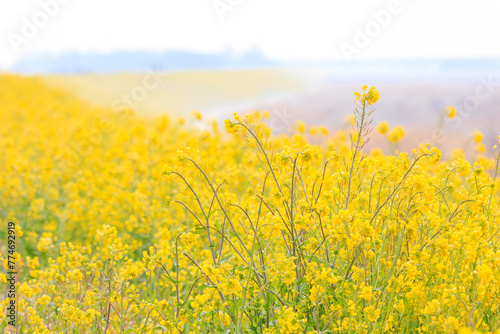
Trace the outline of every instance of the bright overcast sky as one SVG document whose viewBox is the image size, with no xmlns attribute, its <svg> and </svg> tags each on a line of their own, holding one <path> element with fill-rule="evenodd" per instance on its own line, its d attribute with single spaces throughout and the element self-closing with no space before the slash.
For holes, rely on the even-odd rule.
<svg viewBox="0 0 500 334">
<path fill-rule="evenodd" d="M 500 44 L 497 39 L 500 28 L 500 0 L 265 0 L 24 0 L 20 1 L 0 0 L 0 68 L 6 69 L 22 56 L 31 53 L 88 52 L 108 52 L 130 50 L 183 50 L 197 52 L 242 52 L 259 49 L 267 58 L 289 60 L 344 59 L 341 47 L 345 43 L 353 46 L 357 31 L 373 28 L 368 46 L 359 47 L 352 59 L 440 58 L 500 57 Z M 400 4 L 383 27 L 375 20 L 373 13 L 389 10 L 391 1 Z M 214 7 L 214 2 L 231 9 L 221 15 Z M 53 7 L 55 2 L 60 3 L 59 8 Z M 42 4 L 53 3 L 47 7 Z"/>
</svg>

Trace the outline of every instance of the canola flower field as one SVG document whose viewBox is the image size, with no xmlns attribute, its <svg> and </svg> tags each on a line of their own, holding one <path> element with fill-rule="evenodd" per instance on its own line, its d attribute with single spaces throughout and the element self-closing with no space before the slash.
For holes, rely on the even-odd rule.
<svg viewBox="0 0 500 334">
<path fill-rule="evenodd" d="M 119 112 L 86 104 L 66 92 L 46 86 L 41 78 L 1 75 L 0 80 L 0 218 L 0 258 L 3 264 L 0 281 L 2 310 L 7 307 L 7 222 L 16 222 L 16 260 L 19 333 L 404 333 L 500 333 L 500 230 L 498 180 L 499 148 L 484 146 L 481 132 L 472 134 L 477 146 L 474 161 L 468 161 L 459 147 L 451 158 L 443 157 L 438 149 L 424 144 L 407 153 L 384 154 L 379 148 L 369 151 L 364 147 L 371 136 L 386 136 L 397 152 L 397 144 L 404 136 L 404 128 L 386 123 L 372 124 L 373 108 L 380 96 L 376 89 L 364 86 L 353 98 L 352 129 L 330 134 L 325 127 L 312 127 L 297 121 L 293 133 L 274 135 L 266 123 L 267 111 L 237 116 L 221 125 L 203 120 L 200 112 L 187 119 L 141 118 L 126 110 Z M 12 333 L 5 312 L 0 318 L 0 333 Z M 457 111 L 450 105 L 446 117 L 454 117 Z"/>
</svg>

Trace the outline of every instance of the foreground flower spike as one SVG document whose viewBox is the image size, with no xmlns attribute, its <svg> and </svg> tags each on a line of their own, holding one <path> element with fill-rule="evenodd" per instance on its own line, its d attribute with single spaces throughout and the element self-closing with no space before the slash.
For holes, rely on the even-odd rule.
<svg viewBox="0 0 500 334">
<path fill-rule="evenodd" d="M 369 142 L 367 137 L 371 131 L 370 126 L 373 120 L 370 118 L 374 110 L 368 108 L 368 105 L 371 105 L 378 101 L 379 97 L 379 93 L 375 87 L 371 87 L 367 93 L 366 90 L 368 86 L 364 85 L 362 88 L 363 94 L 356 92 L 355 95 L 358 102 L 354 112 L 355 122 L 352 127 L 351 142 L 352 157 L 350 157 L 350 164 L 346 166 L 346 173 L 349 175 L 347 185 L 347 191 L 344 209 L 347 209 L 350 200 L 353 177 L 359 170 L 361 162 L 362 162 L 365 156 L 362 152 L 362 148 Z"/>
</svg>

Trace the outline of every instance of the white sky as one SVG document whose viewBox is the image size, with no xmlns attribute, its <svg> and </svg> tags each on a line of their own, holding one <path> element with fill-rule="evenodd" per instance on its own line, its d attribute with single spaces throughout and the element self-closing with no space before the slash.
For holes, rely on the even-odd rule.
<svg viewBox="0 0 500 334">
<path fill-rule="evenodd" d="M 387 9 L 391 0 L 217 0 L 223 3 L 235 4 L 232 11 L 226 12 L 222 21 L 213 5 L 215 0 L 0 0 L 0 69 L 6 69 L 22 56 L 30 53 L 89 52 L 107 52 L 129 50 L 149 50 L 160 51 L 175 49 L 198 52 L 220 52 L 225 51 L 242 52 L 257 49 L 269 58 L 287 60 L 311 60 L 344 59 L 340 46 L 342 42 L 353 44 L 357 28 L 364 29 L 367 24 L 375 20 L 370 13 Z M 500 0 L 399 0 L 401 11 L 391 16 L 390 24 L 381 29 L 368 46 L 361 49 L 352 59 L 442 58 L 500 57 L 500 45 L 498 37 L 500 30 Z M 45 25 L 22 42 L 16 51 L 9 39 L 23 37 L 22 29 L 30 22 L 41 25 L 44 17 L 42 4 L 56 1 L 62 3 Z"/>
</svg>

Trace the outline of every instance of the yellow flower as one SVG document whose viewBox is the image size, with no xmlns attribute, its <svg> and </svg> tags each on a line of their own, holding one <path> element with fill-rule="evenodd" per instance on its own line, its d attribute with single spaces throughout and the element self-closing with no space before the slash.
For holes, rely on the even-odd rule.
<svg viewBox="0 0 500 334">
<path fill-rule="evenodd" d="M 195 244 L 195 243 L 197 239 L 197 235 L 194 234 L 190 232 L 182 234 L 181 238 L 182 242 L 186 247 L 190 247 Z"/>
<path fill-rule="evenodd" d="M 362 94 L 358 92 L 355 92 L 356 100 L 360 101 L 362 103 L 366 101 L 369 105 L 375 104 L 378 100 L 380 96 L 380 95 L 377 89 L 376 89 L 373 85 L 367 93 L 366 90 L 368 86 L 364 85 L 362 89 L 364 93 Z"/>
<path fill-rule="evenodd" d="M 451 159 L 454 160 L 458 159 L 459 158 L 465 159 L 465 154 L 462 148 L 457 148 L 453 149 L 450 155 Z"/>
<path fill-rule="evenodd" d="M 451 119 L 452 119 L 456 116 L 457 112 L 456 108 L 454 106 L 448 105 L 446 108 L 447 113 L 447 117 Z"/>
<path fill-rule="evenodd" d="M 43 233 L 42 238 L 41 237 L 37 245 L 37 249 L 41 252 L 47 252 L 51 247 L 52 249 L 53 245 L 52 233 Z"/>
<path fill-rule="evenodd" d="M 328 136 L 329 133 L 328 128 L 322 125 L 318 127 L 320 128 L 318 129 L 321 136 L 326 136 L 324 137 Z"/>
<path fill-rule="evenodd" d="M 356 124 L 356 116 L 353 114 L 349 114 L 344 117 L 344 122 L 347 123 L 348 123 L 353 126 L 354 125 Z"/>
<path fill-rule="evenodd" d="M 476 129 L 471 135 L 475 143 L 481 143 L 484 138 L 484 135 Z"/>
<path fill-rule="evenodd" d="M 310 134 L 313 136 L 317 134 L 318 130 L 319 129 L 315 126 L 311 126 L 310 129 Z"/>
<path fill-rule="evenodd" d="M 384 135 L 388 133 L 390 129 L 389 124 L 387 121 L 383 121 L 379 123 L 376 128 L 378 132 L 382 135 Z"/>
<path fill-rule="evenodd" d="M 483 264 L 479 267 L 478 272 L 478 277 L 481 282 L 486 284 L 490 282 L 493 278 L 493 270 L 488 265 L 484 264 Z"/>
<path fill-rule="evenodd" d="M 380 95 L 377 89 L 373 86 L 372 86 L 366 95 L 367 102 L 371 105 L 376 103 L 379 100 L 380 96 Z"/>
<path fill-rule="evenodd" d="M 297 131 L 300 133 L 304 133 L 306 130 L 306 125 L 303 121 L 299 120 L 297 120 L 296 123 Z"/>
<path fill-rule="evenodd" d="M 371 322 L 373 322 L 377 320 L 380 316 L 380 309 L 376 308 L 372 305 L 367 307 L 363 310 L 367 320 Z"/>
<path fill-rule="evenodd" d="M 43 295 L 45 296 L 39 297 L 37 302 L 41 305 L 48 305 L 50 301 L 50 297 L 46 295 Z"/>
<path fill-rule="evenodd" d="M 193 115 L 196 120 L 202 120 L 202 116 L 201 112 L 197 111 L 195 111 L 194 110 Z"/>
<path fill-rule="evenodd" d="M 402 126 L 398 125 L 397 124 L 388 134 L 388 138 L 391 143 L 396 143 L 403 139 L 405 136 L 405 132 Z"/>
<path fill-rule="evenodd" d="M 368 301 L 371 300 L 372 296 L 372 287 L 370 286 L 369 286 L 362 288 L 362 289 L 360 293 L 360 298 Z"/>
<path fill-rule="evenodd" d="M 224 122 L 225 129 L 226 129 L 228 133 L 233 134 L 237 133 L 239 129 L 239 125 L 235 123 L 228 119 L 227 118 Z"/>
</svg>

